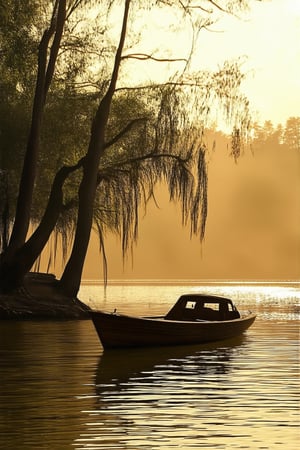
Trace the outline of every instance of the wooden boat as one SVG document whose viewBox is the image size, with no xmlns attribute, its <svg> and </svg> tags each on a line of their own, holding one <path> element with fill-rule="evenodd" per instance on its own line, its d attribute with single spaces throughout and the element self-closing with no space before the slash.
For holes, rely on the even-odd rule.
<svg viewBox="0 0 300 450">
<path fill-rule="evenodd" d="M 251 313 L 244 315 L 240 314 L 231 300 L 223 297 L 200 294 L 185 294 L 180 297 L 175 304 L 165 316 L 143 317 L 137 317 L 119 314 L 116 310 L 112 313 L 94 310 L 90 314 L 101 342 L 104 348 L 138 347 L 195 344 L 211 342 L 233 338 L 240 335 L 251 326 L 255 319 L 256 315 Z"/>
</svg>

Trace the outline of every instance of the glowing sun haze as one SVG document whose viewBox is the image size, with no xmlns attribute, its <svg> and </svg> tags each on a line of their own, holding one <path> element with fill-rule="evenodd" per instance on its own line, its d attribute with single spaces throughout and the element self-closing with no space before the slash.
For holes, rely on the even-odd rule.
<svg viewBox="0 0 300 450">
<path fill-rule="evenodd" d="M 241 57 L 244 61 L 242 68 L 247 77 L 243 84 L 243 89 L 249 98 L 253 110 L 259 121 L 272 120 L 275 124 L 284 123 L 288 117 L 299 116 L 300 112 L 300 0 L 268 0 L 258 1 L 252 0 L 250 4 L 250 10 L 240 13 L 238 17 L 221 14 L 216 16 L 216 22 L 208 28 L 212 31 L 201 30 L 197 41 L 196 50 L 193 58 L 192 69 L 198 70 L 205 69 L 215 69 L 225 61 Z M 177 28 L 178 22 L 176 15 L 171 16 L 169 7 L 166 14 L 160 14 L 149 11 L 145 22 L 145 14 L 134 18 L 138 28 L 142 21 L 142 44 L 133 47 L 133 51 L 151 53 L 159 57 L 172 56 L 176 58 L 185 58 L 189 54 L 191 33 L 189 28 Z M 134 80 L 141 79 L 164 79 L 171 73 L 183 67 L 183 63 L 164 65 L 153 62 L 139 62 L 133 60 L 124 66 L 125 72 L 130 74 L 129 78 Z M 177 20 L 176 26 L 172 23 Z"/>
<path fill-rule="evenodd" d="M 209 210 L 205 240 L 202 246 L 196 238 L 190 239 L 189 230 L 181 227 L 180 206 L 169 204 L 165 191 L 158 193 L 160 209 L 150 205 L 145 216 L 141 215 L 139 238 L 137 245 L 134 249 L 132 263 L 129 257 L 123 268 L 120 242 L 108 235 L 106 246 L 110 279 L 120 278 L 202 279 L 299 279 L 300 271 L 299 225 L 300 221 L 299 199 L 300 193 L 299 155 L 290 156 L 285 160 L 265 154 L 260 157 L 247 154 L 236 164 L 229 158 L 227 148 L 218 148 L 209 164 Z M 243 88 L 249 99 L 259 122 L 270 120 L 276 125 L 280 122 L 283 126 L 290 116 L 300 117 L 300 0 L 266 0 L 261 2 L 251 2 L 251 10 L 242 15 L 240 20 L 234 17 L 221 18 L 212 28 L 219 32 L 201 32 L 197 50 L 196 64 L 201 68 L 215 68 L 227 59 L 246 56 L 243 69 L 249 74 Z M 102 270 L 96 238 L 92 236 L 89 252 L 84 271 L 84 279 L 102 279 Z M 179 35 L 175 42 L 173 33 L 172 48 L 180 51 L 186 45 Z M 160 30 L 165 24 L 160 16 L 150 24 Z M 143 76 L 147 76 L 147 69 L 135 61 L 135 76 L 138 69 Z M 157 30 L 149 29 L 153 40 L 158 34 Z"/>
<path fill-rule="evenodd" d="M 299 199 L 300 191 L 299 156 L 291 156 L 284 162 L 279 158 L 268 155 L 255 156 L 245 154 L 237 165 L 229 158 L 226 149 L 218 148 L 209 164 L 209 210 L 205 241 L 201 247 L 197 238 L 190 239 L 189 230 L 181 227 L 180 206 L 169 204 L 165 191 L 158 194 L 159 210 L 152 203 L 140 223 L 139 241 L 133 252 L 133 260 L 129 257 L 123 267 L 119 240 L 114 237 L 107 237 L 108 278 L 214 279 L 299 279 L 300 269 L 299 225 L 300 221 Z M 213 28 L 220 32 L 200 32 L 197 62 L 200 68 L 215 68 L 225 60 L 245 56 L 243 68 L 249 74 L 243 86 L 259 122 L 270 120 L 276 125 L 285 122 L 290 117 L 300 115 L 300 0 L 267 0 L 263 2 L 251 2 L 251 10 L 238 19 L 234 17 L 221 18 Z M 93 235 L 84 274 L 85 279 L 102 278 L 102 269 L 99 260 L 98 245 Z M 170 42 L 171 47 L 184 51 L 185 43 L 179 35 L 178 42 Z M 158 16 L 155 21 L 159 30 L 164 24 Z M 160 33 L 150 29 L 152 39 Z M 147 75 L 145 68 L 137 65 L 143 75 Z"/>
<path fill-rule="evenodd" d="M 258 121 L 271 120 L 275 123 L 284 123 L 288 117 L 300 115 L 300 0 L 266 0 L 261 2 L 251 2 L 251 10 L 238 17 L 222 17 L 218 23 L 211 28 L 217 32 L 206 32 L 201 35 L 199 53 L 199 65 L 206 65 L 210 67 L 215 67 L 225 59 L 245 57 L 245 61 L 242 67 L 247 74 L 247 78 L 243 84 L 244 91 L 250 100 L 252 108 L 256 114 Z"/>
</svg>

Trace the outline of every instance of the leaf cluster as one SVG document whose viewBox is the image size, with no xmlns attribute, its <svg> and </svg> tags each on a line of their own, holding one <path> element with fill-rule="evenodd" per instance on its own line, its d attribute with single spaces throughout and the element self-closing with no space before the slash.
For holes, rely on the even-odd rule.
<svg viewBox="0 0 300 450">
<path fill-rule="evenodd" d="M 234 126 L 233 154 L 238 157 L 241 141 L 249 124 L 249 110 L 247 100 L 238 91 L 243 78 L 238 62 L 229 62 L 215 72 L 201 71 L 194 73 L 188 71 L 190 54 L 186 59 L 183 71 L 176 72 L 164 83 L 131 86 L 123 84 L 116 90 L 106 131 L 106 143 L 98 170 L 98 188 L 94 211 L 94 222 L 99 234 L 102 249 L 106 231 L 111 230 L 122 236 L 122 245 L 124 253 L 137 238 L 140 209 L 146 208 L 148 200 L 155 197 L 155 187 L 161 183 L 167 183 L 171 201 L 181 202 L 183 224 L 190 224 L 191 233 L 199 235 L 203 240 L 207 210 L 207 184 L 206 149 L 203 138 L 204 129 L 209 126 L 210 112 L 220 107 Z M 70 0 L 68 4 L 68 17 L 54 79 L 48 96 L 42 128 L 41 149 L 31 221 L 37 222 L 42 215 L 54 174 L 63 165 L 71 165 L 84 157 L 89 140 L 92 118 L 109 80 L 109 70 L 114 53 L 114 38 L 109 36 L 110 29 L 107 25 L 107 15 L 118 2 L 105 2 L 105 8 L 97 8 L 97 21 L 91 22 L 92 7 L 100 4 L 81 0 Z M 14 193 L 20 169 L 15 162 L 22 160 L 30 114 L 28 103 L 29 94 L 32 90 L 36 63 L 34 56 L 43 26 L 49 16 L 51 1 L 28 0 L 29 9 L 20 12 L 18 16 L 21 25 L 23 15 L 29 14 L 23 21 L 24 33 L 19 47 L 18 29 L 12 21 L 14 1 L 10 0 L 11 14 L 6 17 L 0 4 L 0 16 L 3 23 L 7 20 L 6 28 L 13 27 L 10 35 L 1 34 L 0 39 L 5 57 L 1 64 L 9 82 L 4 91 L 6 96 L 0 110 L 0 115 L 8 117 L 1 136 L 6 136 L 0 144 L 5 151 L 5 158 L 0 162 L 8 175 L 10 205 L 15 203 Z M 162 1 L 143 2 L 144 9 L 155 5 L 169 9 L 177 7 L 192 25 L 193 32 L 197 34 L 198 29 L 211 23 L 211 15 L 215 10 L 234 12 L 233 6 L 245 7 L 246 1 L 204 2 L 185 1 Z M 64 206 L 56 230 L 63 235 L 64 249 L 76 225 L 77 194 L 82 172 L 78 171 L 68 179 L 64 191 Z M 19 59 L 13 60 L 9 49 L 10 43 L 19 48 Z M 10 209 L 10 218 L 13 219 L 13 205 Z M 194 11 L 202 13 L 195 18 Z M 14 102 L 8 102 L 9 94 Z"/>
</svg>

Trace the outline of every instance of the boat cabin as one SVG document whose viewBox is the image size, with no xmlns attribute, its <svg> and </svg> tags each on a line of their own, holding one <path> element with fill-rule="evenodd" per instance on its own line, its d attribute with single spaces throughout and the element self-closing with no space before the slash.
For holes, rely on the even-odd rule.
<svg viewBox="0 0 300 450">
<path fill-rule="evenodd" d="M 241 316 L 230 299 L 220 297 L 201 294 L 186 294 L 181 296 L 165 317 L 166 320 L 185 321 L 220 321 L 237 319 Z"/>
</svg>

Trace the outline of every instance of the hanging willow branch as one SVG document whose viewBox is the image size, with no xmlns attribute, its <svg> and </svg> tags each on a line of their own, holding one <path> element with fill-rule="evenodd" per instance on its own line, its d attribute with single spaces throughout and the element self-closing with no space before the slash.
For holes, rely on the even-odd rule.
<svg viewBox="0 0 300 450">
<path fill-rule="evenodd" d="M 207 191 L 208 187 L 206 157 L 207 150 L 203 142 L 203 133 L 209 122 L 209 114 L 214 109 L 220 108 L 226 117 L 233 125 L 232 154 L 237 159 L 249 122 L 249 106 L 246 98 L 241 95 L 239 90 L 243 77 L 238 62 L 228 62 L 214 73 L 203 71 L 192 73 L 184 70 L 165 83 L 130 87 L 122 86 L 120 80 L 114 79 L 112 93 L 112 108 L 106 130 L 105 142 L 98 169 L 98 188 L 94 208 L 94 222 L 100 241 L 100 249 L 103 255 L 106 280 L 107 274 L 106 270 L 107 264 L 104 243 L 105 232 L 109 230 L 116 233 L 121 237 L 123 254 L 127 252 L 138 237 L 139 211 L 154 197 L 155 187 L 160 183 L 164 183 L 168 188 L 170 201 L 179 202 L 181 206 L 183 225 L 190 225 L 191 236 L 197 234 L 202 242 L 204 237 L 207 212 Z M 72 214 L 71 205 L 77 206 L 77 198 L 71 198 L 66 205 L 57 228 L 63 235 L 63 248 L 67 249 L 67 243 L 76 226 L 76 214 Z M 125 55 L 117 55 L 120 60 L 129 59 L 154 60 L 160 63 L 167 59 L 152 54 L 126 51 Z M 191 15 L 191 9 L 196 4 L 179 2 L 187 15 Z M 208 2 L 209 6 L 223 11 L 218 2 Z M 187 59 L 177 58 L 173 61 L 183 61 L 187 63 Z M 207 22 L 196 22 L 202 26 Z M 171 6 L 172 2 L 162 2 Z M 231 2 L 226 2 L 229 10 Z"/>
<path fill-rule="evenodd" d="M 104 238 L 107 231 L 114 232 L 121 237 L 123 255 L 131 249 L 138 236 L 139 210 L 146 208 L 148 202 L 154 195 L 155 187 L 163 182 L 169 190 L 170 201 L 179 202 L 181 206 L 183 226 L 190 224 L 191 235 L 198 235 L 201 242 L 204 238 L 207 213 L 207 192 L 208 186 L 206 156 L 207 150 L 204 144 L 204 130 L 210 110 L 218 101 L 226 116 L 236 124 L 232 142 L 233 157 L 237 158 L 248 122 L 248 103 L 237 91 L 243 78 L 236 63 L 227 63 L 213 75 L 203 72 L 193 78 L 161 86 L 151 86 L 143 90 L 143 96 L 138 95 L 132 90 L 119 92 L 114 104 L 116 116 L 108 129 L 105 150 L 100 162 L 98 178 L 98 187 L 94 210 L 94 220 L 99 237 L 106 277 L 107 271 Z M 122 109 L 117 106 L 119 101 L 123 104 L 124 98 L 129 106 L 127 115 L 122 116 Z M 71 226 L 63 228 L 70 231 Z"/>
</svg>

